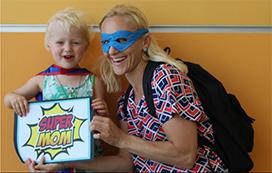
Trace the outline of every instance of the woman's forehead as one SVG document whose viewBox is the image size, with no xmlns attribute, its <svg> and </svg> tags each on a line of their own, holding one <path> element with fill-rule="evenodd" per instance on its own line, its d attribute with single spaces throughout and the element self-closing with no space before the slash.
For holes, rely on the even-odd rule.
<svg viewBox="0 0 272 173">
<path fill-rule="evenodd" d="M 107 18 L 106 18 L 103 22 L 101 26 L 101 31 L 107 33 L 111 34 L 112 33 L 116 32 L 118 30 L 124 30 L 133 31 L 137 30 L 136 24 L 130 17 L 126 16 L 115 16 Z"/>
</svg>

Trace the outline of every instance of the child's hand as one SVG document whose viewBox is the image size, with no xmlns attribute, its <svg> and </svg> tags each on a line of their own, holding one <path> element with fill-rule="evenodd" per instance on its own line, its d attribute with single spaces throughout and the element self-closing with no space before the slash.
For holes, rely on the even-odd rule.
<svg viewBox="0 0 272 173">
<path fill-rule="evenodd" d="M 99 115 L 105 116 L 108 116 L 109 114 L 108 108 L 106 103 L 103 99 L 97 98 L 96 100 L 95 98 L 92 102 L 92 107 L 94 111 L 97 111 L 95 112 Z"/>
<path fill-rule="evenodd" d="M 19 95 L 15 93 L 11 93 L 8 95 L 9 103 L 10 107 L 14 110 L 16 114 L 22 117 L 22 116 L 26 116 L 27 112 L 28 114 L 29 108 L 27 99 L 23 96 Z"/>
<path fill-rule="evenodd" d="M 31 172 L 38 172 L 38 170 L 35 170 L 35 161 L 34 161 L 29 158 L 25 161 L 25 164 L 27 167 L 30 173 Z"/>
<path fill-rule="evenodd" d="M 44 161 L 45 163 L 45 159 L 43 156 L 42 158 L 38 164 L 36 166 L 35 161 L 31 160 L 32 159 L 27 159 L 25 162 L 25 164 L 28 168 L 30 172 L 53 172 L 58 170 L 66 168 L 64 166 L 66 165 L 62 164 L 64 165 L 60 164 L 45 164 Z"/>
</svg>

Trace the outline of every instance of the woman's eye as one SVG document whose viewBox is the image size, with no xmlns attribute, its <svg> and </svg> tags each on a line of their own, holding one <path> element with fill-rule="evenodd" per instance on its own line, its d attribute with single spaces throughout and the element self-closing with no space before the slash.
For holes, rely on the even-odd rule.
<svg viewBox="0 0 272 173">
<path fill-rule="evenodd" d="M 79 42 L 73 42 L 74 45 L 79 45 L 81 43 Z"/>
<path fill-rule="evenodd" d="M 118 42 L 121 43 L 126 43 L 128 41 L 127 38 L 119 38 L 115 40 Z"/>
<path fill-rule="evenodd" d="M 102 44 L 108 44 L 110 42 L 107 40 L 102 40 Z"/>
</svg>

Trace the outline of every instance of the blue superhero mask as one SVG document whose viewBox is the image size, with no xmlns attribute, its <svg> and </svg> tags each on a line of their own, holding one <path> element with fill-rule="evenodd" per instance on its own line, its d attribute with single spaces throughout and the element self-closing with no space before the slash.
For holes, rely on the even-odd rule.
<svg viewBox="0 0 272 173">
<path fill-rule="evenodd" d="M 134 43 L 136 42 L 138 38 L 139 38 L 143 35 L 149 31 L 146 29 L 139 29 L 138 31 L 132 32 L 125 30 L 120 30 L 116 32 L 111 34 L 101 33 L 101 40 L 103 52 L 108 53 L 111 46 L 113 47 L 120 52 L 124 51 Z"/>
</svg>

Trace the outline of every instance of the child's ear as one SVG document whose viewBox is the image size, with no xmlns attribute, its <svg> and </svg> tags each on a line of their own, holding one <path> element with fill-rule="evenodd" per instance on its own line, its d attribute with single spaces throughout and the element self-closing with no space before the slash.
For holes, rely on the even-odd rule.
<svg viewBox="0 0 272 173">
<path fill-rule="evenodd" d="M 87 51 L 89 47 L 90 43 L 88 41 L 87 44 L 85 46 L 85 51 Z"/>
<path fill-rule="evenodd" d="M 48 44 L 47 43 L 45 47 L 47 51 L 50 51 L 50 45 Z"/>
<path fill-rule="evenodd" d="M 87 50 L 89 48 L 90 44 L 91 41 L 87 40 L 86 41 L 85 49 Z"/>
</svg>

